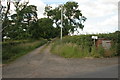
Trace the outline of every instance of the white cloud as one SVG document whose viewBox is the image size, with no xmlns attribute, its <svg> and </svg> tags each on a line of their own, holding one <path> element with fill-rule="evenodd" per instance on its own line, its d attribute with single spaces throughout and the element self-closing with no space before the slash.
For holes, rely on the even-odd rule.
<svg viewBox="0 0 120 80">
<path fill-rule="evenodd" d="M 36 1 L 32 0 L 30 0 L 29 1 L 29 5 L 33 5 L 37 6 L 37 11 L 38 9 L 37 14 L 38 12 L 38 18 L 40 18 L 44 17 L 43 12 L 44 14 L 44 9 L 46 5 L 47 4 L 45 4 L 40 0 L 34 0 Z M 11 5 L 11 12 L 12 14 L 16 12 L 15 11 L 14 12 L 15 8 L 13 4 L 12 2 Z M 2 5 L 4 6 L 8 5 L 6 3 L 7 0 L 3 1 L 2 0 Z M 29 0 L 27 0 L 22 0 L 19 2 L 23 3 L 21 2 L 27 1 Z"/>
<path fill-rule="evenodd" d="M 117 29 L 118 31 L 118 17 L 119 16 L 115 15 L 113 16 L 112 16 L 108 18 L 107 17 L 104 21 L 104 19 L 100 21 L 97 21 L 96 19 L 92 21 L 86 21 L 85 26 L 83 31 L 85 32 L 92 33 L 102 33 L 115 32 Z M 96 20 L 96 21 L 95 22 L 95 20 Z"/>
<path fill-rule="evenodd" d="M 38 12 L 37 10 L 38 16 L 38 18 L 41 18 L 46 17 L 42 14 L 44 13 L 44 9 L 46 5 L 50 5 L 54 8 L 58 6 L 58 4 L 46 4 L 43 2 L 47 2 L 47 3 L 51 2 L 51 1 L 47 1 L 39 0 L 33 1 L 35 0 L 29 0 L 29 4 L 34 5 L 38 6 L 37 7 Z M 53 0 L 52 0 L 53 3 L 55 1 Z M 55 2 L 57 2 L 56 0 Z"/>
<path fill-rule="evenodd" d="M 97 24 L 97 25 L 104 26 L 110 26 L 117 27 L 118 25 L 118 16 L 116 14 L 115 16 L 111 16 L 111 17 L 102 22 Z"/>
<path fill-rule="evenodd" d="M 47 4 L 45 4 L 40 0 L 29 0 L 29 4 L 32 5 L 38 6 L 37 7 L 38 12 L 37 10 L 38 16 L 38 18 L 40 18 L 44 17 L 43 12 L 44 14 L 44 9 L 46 5 Z"/>
<path fill-rule="evenodd" d="M 120 0 L 73 0 L 79 3 L 79 9 L 82 11 L 83 15 L 87 17 L 88 18 L 86 22 L 85 23 L 84 31 L 81 32 L 86 33 L 84 32 L 93 33 L 100 33 L 113 32 L 117 30 L 118 28 L 118 1 Z"/>
<path fill-rule="evenodd" d="M 120 1 L 118 0 L 98 0 L 98 2 L 110 4 L 116 4 Z"/>
<path fill-rule="evenodd" d="M 77 2 L 78 2 L 80 7 L 79 7 L 83 14 L 84 15 L 88 18 L 88 21 L 85 22 L 85 27 L 83 31 L 80 30 L 81 33 L 101 33 L 110 32 L 114 32 L 116 29 L 118 20 L 117 22 L 117 9 L 118 11 L 117 6 L 117 4 L 118 0 L 73 0 Z M 43 3 L 41 2 L 43 1 L 37 0 L 35 4 L 36 5 L 37 3 L 38 11 L 39 9 L 38 14 L 41 18 L 43 15 L 42 15 L 44 11 L 45 4 Z M 56 3 L 52 4 L 50 4 L 54 7 L 58 6 L 58 4 L 54 4 Z M 104 18 L 102 20 L 98 20 L 102 17 Z M 34 1 L 30 0 L 32 1 L 32 5 Z M 110 17 L 105 17 L 108 16 L 109 16 L 110 14 Z"/>
<path fill-rule="evenodd" d="M 81 3 L 81 4 L 89 2 L 89 0 L 73 0 L 80 3 Z"/>
<path fill-rule="evenodd" d="M 58 7 L 58 4 L 52 4 L 49 6 L 52 6 L 52 8 Z"/>
<path fill-rule="evenodd" d="M 83 14 L 88 17 L 100 17 L 112 14 L 117 11 L 117 5 L 115 5 L 115 2 L 117 4 L 117 0 L 116 1 L 116 2 L 114 0 L 110 2 L 111 1 L 106 0 L 108 1 L 104 0 L 93 0 L 95 1 L 91 0 L 84 0 L 86 1 L 80 0 L 74 0 L 80 4 L 79 9 L 82 10 Z M 109 5 L 108 3 L 109 1 Z"/>
</svg>

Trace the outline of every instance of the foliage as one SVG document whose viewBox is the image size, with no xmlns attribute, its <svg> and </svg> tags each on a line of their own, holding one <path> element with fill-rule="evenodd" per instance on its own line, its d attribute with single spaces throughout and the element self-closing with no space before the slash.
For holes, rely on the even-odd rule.
<svg viewBox="0 0 120 80">
<path fill-rule="evenodd" d="M 37 24 L 38 22 L 39 32 L 36 34 L 39 34 L 40 37 L 47 39 L 56 37 L 56 29 L 52 26 L 53 24 L 53 20 L 48 18 L 40 18 L 42 19 L 38 19 Z M 47 23 L 46 24 L 46 22 L 47 22 Z"/>
<path fill-rule="evenodd" d="M 91 56 L 98 58 L 100 57 L 104 57 L 105 51 L 103 47 L 101 46 L 100 45 L 97 49 L 94 45 L 93 47 L 92 45 Z"/>
<path fill-rule="evenodd" d="M 86 17 L 82 15 L 81 11 L 78 9 L 78 5 L 79 7 L 78 3 L 74 2 L 67 2 L 67 3 L 61 6 L 62 5 L 60 5 L 54 9 L 50 6 L 46 6 L 45 9 L 45 15 L 49 16 L 47 17 L 49 18 L 53 20 L 54 20 L 54 24 L 56 24 L 57 29 L 60 33 L 60 29 L 61 25 L 60 26 L 61 22 L 61 11 L 62 9 L 62 13 L 63 19 L 62 21 L 63 25 L 63 36 L 66 35 L 67 35 L 71 32 L 72 33 L 74 33 L 75 30 L 76 32 L 78 28 L 83 29 L 84 27 L 83 23 L 86 19 Z"/>
<path fill-rule="evenodd" d="M 8 42 L 4 42 L 2 45 L 3 49 L 2 50 L 2 59 L 3 63 L 8 63 L 23 55 L 27 54 L 28 52 L 40 46 L 41 46 L 47 42 L 47 40 L 42 39 L 38 41 L 30 40 L 32 41 L 20 41 Z"/>
<path fill-rule="evenodd" d="M 117 39 L 116 33 L 115 31 L 115 33 L 105 34 L 96 34 L 100 37 L 98 38 L 108 38 L 112 40 L 113 42 L 111 48 L 109 50 L 105 50 L 102 46 L 97 47 L 93 45 L 93 39 L 92 41 L 91 36 L 94 34 L 90 35 L 86 35 L 72 36 L 68 36 L 64 37 L 62 41 L 57 40 L 55 41 L 54 42 L 51 49 L 51 52 L 58 55 L 68 58 L 73 58 L 88 57 L 97 57 L 95 58 L 104 57 L 110 57 L 119 55 L 119 53 L 117 51 L 118 47 L 117 49 L 117 45 L 118 45 L 116 41 L 117 41 L 118 37 Z"/>
<path fill-rule="evenodd" d="M 2 38 L 7 37 L 9 39 L 17 40 L 24 39 L 29 39 L 33 38 L 36 39 L 43 38 L 48 39 L 58 37 L 60 36 L 60 28 L 61 20 L 61 9 L 63 9 L 63 36 L 66 35 L 68 35 L 70 33 L 74 33 L 78 28 L 83 29 L 84 26 L 83 23 L 86 19 L 87 18 L 83 16 L 81 12 L 78 8 L 78 3 L 74 2 L 68 2 L 62 6 L 59 5 L 59 6 L 54 9 L 50 6 L 46 6 L 45 9 L 45 14 L 46 14 L 48 18 L 44 18 L 38 19 L 37 16 L 37 7 L 33 5 L 27 5 L 30 3 L 26 2 L 22 2 L 18 1 L 20 2 L 15 2 L 13 3 L 15 8 L 15 13 L 13 14 L 10 13 L 10 7 L 12 3 L 7 2 L 7 4 L 6 8 L 4 12 L 1 12 L 4 14 L 4 18 L 2 26 L 3 26 L 2 33 Z M 55 24 L 56 24 L 56 27 L 52 25 Z"/>
<path fill-rule="evenodd" d="M 81 12 L 78 8 L 78 3 L 74 2 L 68 2 L 62 6 L 59 5 L 59 6 L 54 9 L 50 6 L 46 6 L 45 9 L 45 16 L 46 14 L 47 18 L 42 18 L 38 19 L 37 16 L 37 7 L 33 5 L 29 5 L 28 6 L 29 2 L 22 2 L 21 1 L 12 3 L 7 2 L 6 10 L 3 12 L 1 13 L 4 13 L 4 18 L 2 26 L 3 26 L 2 33 L 2 38 L 7 37 L 9 39 L 17 40 L 24 39 L 37 39 L 42 38 L 49 39 L 53 38 L 58 37 L 60 36 L 61 18 L 61 9 L 64 9 L 62 10 L 63 12 L 63 36 L 66 35 L 68 35 L 70 33 L 74 33 L 75 30 L 76 32 L 78 28 L 83 29 L 84 27 L 83 23 L 86 19 L 87 18 L 83 16 Z M 10 13 L 11 4 L 13 4 L 15 8 L 15 13 L 13 14 Z M 55 25 L 56 23 L 56 28 L 54 25 L 53 27 L 53 23 Z"/>
<path fill-rule="evenodd" d="M 33 5 L 28 5 L 28 2 L 22 2 L 24 3 L 17 2 L 15 2 L 13 3 L 15 8 L 15 13 L 13 14 L 9 14 L 8 16 L 8 11 L 6 11 L 6 16 L 7 16 L 5 20 L 3 20 L 3 25 L 2 23 L 3 28 L 2 33 L 3 34 L 2 37 L 5 37 L 6 36 L 10 38 L 11 39 L 17 40 L 22 39 L 29 39 L 31 36 L 29 27 L 30 29 L 31 25 L 32 24 L 33 27 L 33 24 L 32 23 L 34 23 L 37 21 L 37 14 L 36 10 L 37 12 L 37 7 Z M 10 11 L 10 8 L 9 9 Z"/>
</svg>

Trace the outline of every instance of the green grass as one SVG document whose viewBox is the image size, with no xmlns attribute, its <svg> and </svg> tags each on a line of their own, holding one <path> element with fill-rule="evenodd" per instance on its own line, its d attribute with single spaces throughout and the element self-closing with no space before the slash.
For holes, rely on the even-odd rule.
<svg viewBox="0 0 120 80">
<path fill-rule="evenodd" d="M 83 49 L 81 46 L 71 43 L 66 43 L 58 45 L 54 44 L 52 45 L 51 52 L 54 54 L 56 54 L 66 58 L 76 58 L 89 57 L 90 56 L 89 49 L 87 47 Z"/>
<path fill-rule="evenodd" d="M 87 35 L 83 36 L 83 35 L 81 36 L 68 36 L 64 37 L 62 41 L 58 40 L 58 39 L 54 41 L 51 47 L 51 52 L 54 54 L 67 58 L 76 58 L 91 57 L 99 58 L 104 57 L 110 57 L 118 55 L 116 53 L 116 45 L 113 44 L 111 48 L 112 49 L 106 50 L 101 46 L 97 47 L 96 48 L 93 44 L 93 41 L 89 38 L 91 38 L 89 35 L 85 36 Z"/>
<path fill-rule="evenodd" d="M 40 41 L 35 41 L 21 42 L 20 44 L 20 41 L 18 45 L 18 43 L 16 44 L 15 45 L 14 40 L 12 44 L 11 43 L 11 42 L 6 43 L 8 42 L 6 42 L 1 45 L 3 45 L 2 52 L 2 63 L 5 64 L 9 63 L 13 61 L 19 57 L 26 54 L 36 48 L 40 46 L 41 46 L 47 42 L 47 40 L 38 40 Z"/>
</svg>

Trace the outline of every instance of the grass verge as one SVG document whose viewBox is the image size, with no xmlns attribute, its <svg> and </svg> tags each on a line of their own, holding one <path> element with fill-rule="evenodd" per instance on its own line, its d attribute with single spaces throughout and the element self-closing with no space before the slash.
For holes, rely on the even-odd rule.
<svg viewBox="0 0 120 80">
<path fill-rule="evenodd" d="M 38 41 L 32 41 L 24 42 L 17 44 L 19 43 L 15 44 L 12 43 L 12 45 L 10 42 L 6 43 L 7 42 L 3 43 L 2 44 L 3 48 L 2 49 L 2 62 L 3 64 L 7 64 L 13 61 L 19 57 L 24 55 L 33 50 L 36 48 L 38 48 L 38 47 L 43 45 L 48 41 L 46 40 L 40 40 Z"/>
<path fill-rule="evenodd" d="M 78 44 L 77 39 L 76 42 L 71 41 L 73 42 L 71 42 L 68 38 L 69 41 L 67 43 L 67 40 L 64 40 L 65 38 L 62 40 L 64 41 L 57 40 L 53 42 L 51 49 L 51 53 L 61 56 L 67 58 L 78 58 L 89 57 L 98 58 L 107 57 L 111 57 L 116 55 L 116 51 L 115 46 L 112 46 L 111 49 L 107 50 L 105 50 L 102 46 L 96 47 L 93 45 L 85 44 L 87 43 L 91 43 L 89 42 L 84 42 L 84 44 L 82 43 Z"/>
</svg>

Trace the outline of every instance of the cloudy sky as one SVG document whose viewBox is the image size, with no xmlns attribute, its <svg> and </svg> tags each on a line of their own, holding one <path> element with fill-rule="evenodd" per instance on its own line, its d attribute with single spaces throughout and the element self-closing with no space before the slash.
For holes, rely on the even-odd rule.
<svg viewBox="0 0 120 80">
<path fill-rule="evenodd" d="M 44 8 L 47 4 L 48 4 L 53 6 L 54 7 L 60 4 L 63 4 L 67 2 L 68 1 L 75 1 L 79 3 L 79 9 L 82 11 L 83 15 L 87 17 L 87 19 L 85 23 L 84 22 L 85 27 L 84 27 L 83 31 L 79 30 L 81 35 L 81 33 L 82 33 L 86 34 L 84 33 L 103 33 L 116 32 L 114 31 L 118 30 L 118 1 L 120 0 L 29 0 L 30 4 L 35 5 L 39 8 L 37 8 L 38 10 L 38 17 L 41 18 L 45 16 L 43 16 Z"/>
</svg>

